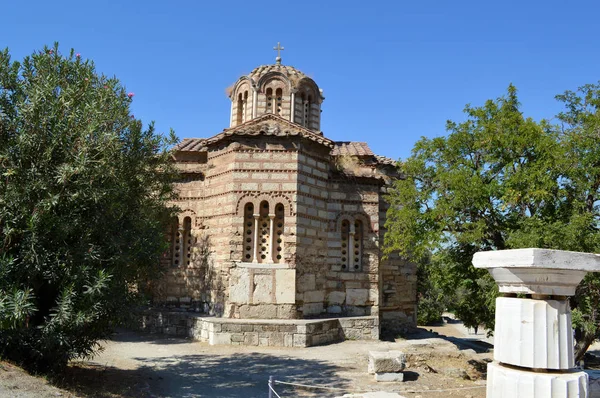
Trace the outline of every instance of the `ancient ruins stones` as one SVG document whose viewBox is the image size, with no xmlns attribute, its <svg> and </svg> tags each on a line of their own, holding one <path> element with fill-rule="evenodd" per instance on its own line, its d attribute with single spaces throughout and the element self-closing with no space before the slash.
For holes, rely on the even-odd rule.
<svg viewBox="0 0 600 398">
<path fill-rule="evenodd" d="M 375 374 L 375 380 L 385 382 L 396 382 L 403 381 L 403 375 L 402 371 L 406 368 L 406 357 L 404 353 L 400 351 L 389 351 L 385 352 L 375 351 L 369 351 L 368 373 Z"/>
</svg>

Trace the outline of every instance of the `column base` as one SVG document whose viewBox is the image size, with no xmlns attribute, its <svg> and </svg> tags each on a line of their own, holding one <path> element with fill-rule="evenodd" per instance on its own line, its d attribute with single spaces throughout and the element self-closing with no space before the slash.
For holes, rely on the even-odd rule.
<svg viewBox="0 0 600 398">
<path fill-rule="evenodd" d="M 586 373 L 582 371 L 578 372 L 558 373 L 544 373 L 518 369 L 504 366 L 496 362 L 488 363 L 487 372 L 487 398 L 588 398 L 588 377 Z"/>
</svg>

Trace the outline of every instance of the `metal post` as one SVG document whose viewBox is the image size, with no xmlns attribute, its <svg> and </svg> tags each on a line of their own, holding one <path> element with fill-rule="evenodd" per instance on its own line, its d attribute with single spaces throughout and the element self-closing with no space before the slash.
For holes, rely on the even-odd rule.
<svg viewBox="0 0 600 398">
<path fill-rule="evenodd" d="M 269 376 L 269 382 L 268 380 L 269 389 L 269 393 L 268 397 L 270 398 L 274 398 L 273 395 L 274 382 L 274 378 L 273 376 Z"/>
</svg>

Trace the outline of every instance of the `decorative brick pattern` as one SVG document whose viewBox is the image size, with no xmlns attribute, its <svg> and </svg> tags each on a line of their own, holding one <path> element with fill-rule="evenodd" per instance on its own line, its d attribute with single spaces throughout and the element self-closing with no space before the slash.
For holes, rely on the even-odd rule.
<svg viewBox="0 0 600 398">
<path fill-rule="evenodd" d="M 182 177 L 177 186 L 179 196 L 175 204 L 182 210 L 168 235 L 173 247 L 161 260 L 166 275 L 154 288 L 154 305 L 232 319 L 298 319 L 332 317 L 377 316 L 387 330 L 398 331 L 416 323 L 416 267 L 394 255 L 383 261 L 380 248 L 384 233 L 385 215 L 388 205 L 385 200 L 386 188 L 398 174 L 390 160 L 374 155 L 365 142 L 332 142 L 319 131 L 322 96 L 316 83 L 292 67 L 279 64 L 256 68 L 250 75 L 242 77 L 232 88 L 231 127 L 212 137 L 183 140 L 175 149 L 174 159 Z M 186 241 L 182 253 L 176 250 L 177 239 Z"/>
</svg>

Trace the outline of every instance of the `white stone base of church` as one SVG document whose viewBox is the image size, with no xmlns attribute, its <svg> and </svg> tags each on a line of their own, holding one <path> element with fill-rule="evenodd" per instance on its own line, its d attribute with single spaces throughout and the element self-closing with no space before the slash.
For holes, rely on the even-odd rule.
<svg viewBox="0 0 600 398">
<path fill-rule="evenodd" d="M 143 313 L 141 321 L 141 329 L 148 332 L 187 337 L 214 345 L 278 346 L 283 347 L 306 347 L 326 344 L 348 340 L 378 340 L 380 332 L 379 317 L 375 316 L 348 317 L 320 319 L 291 319 L 287 320 L 271 319 L 235 319 L 205 316 L 188 312 L 160 311 L 154 310 Z"/>
</svg>

